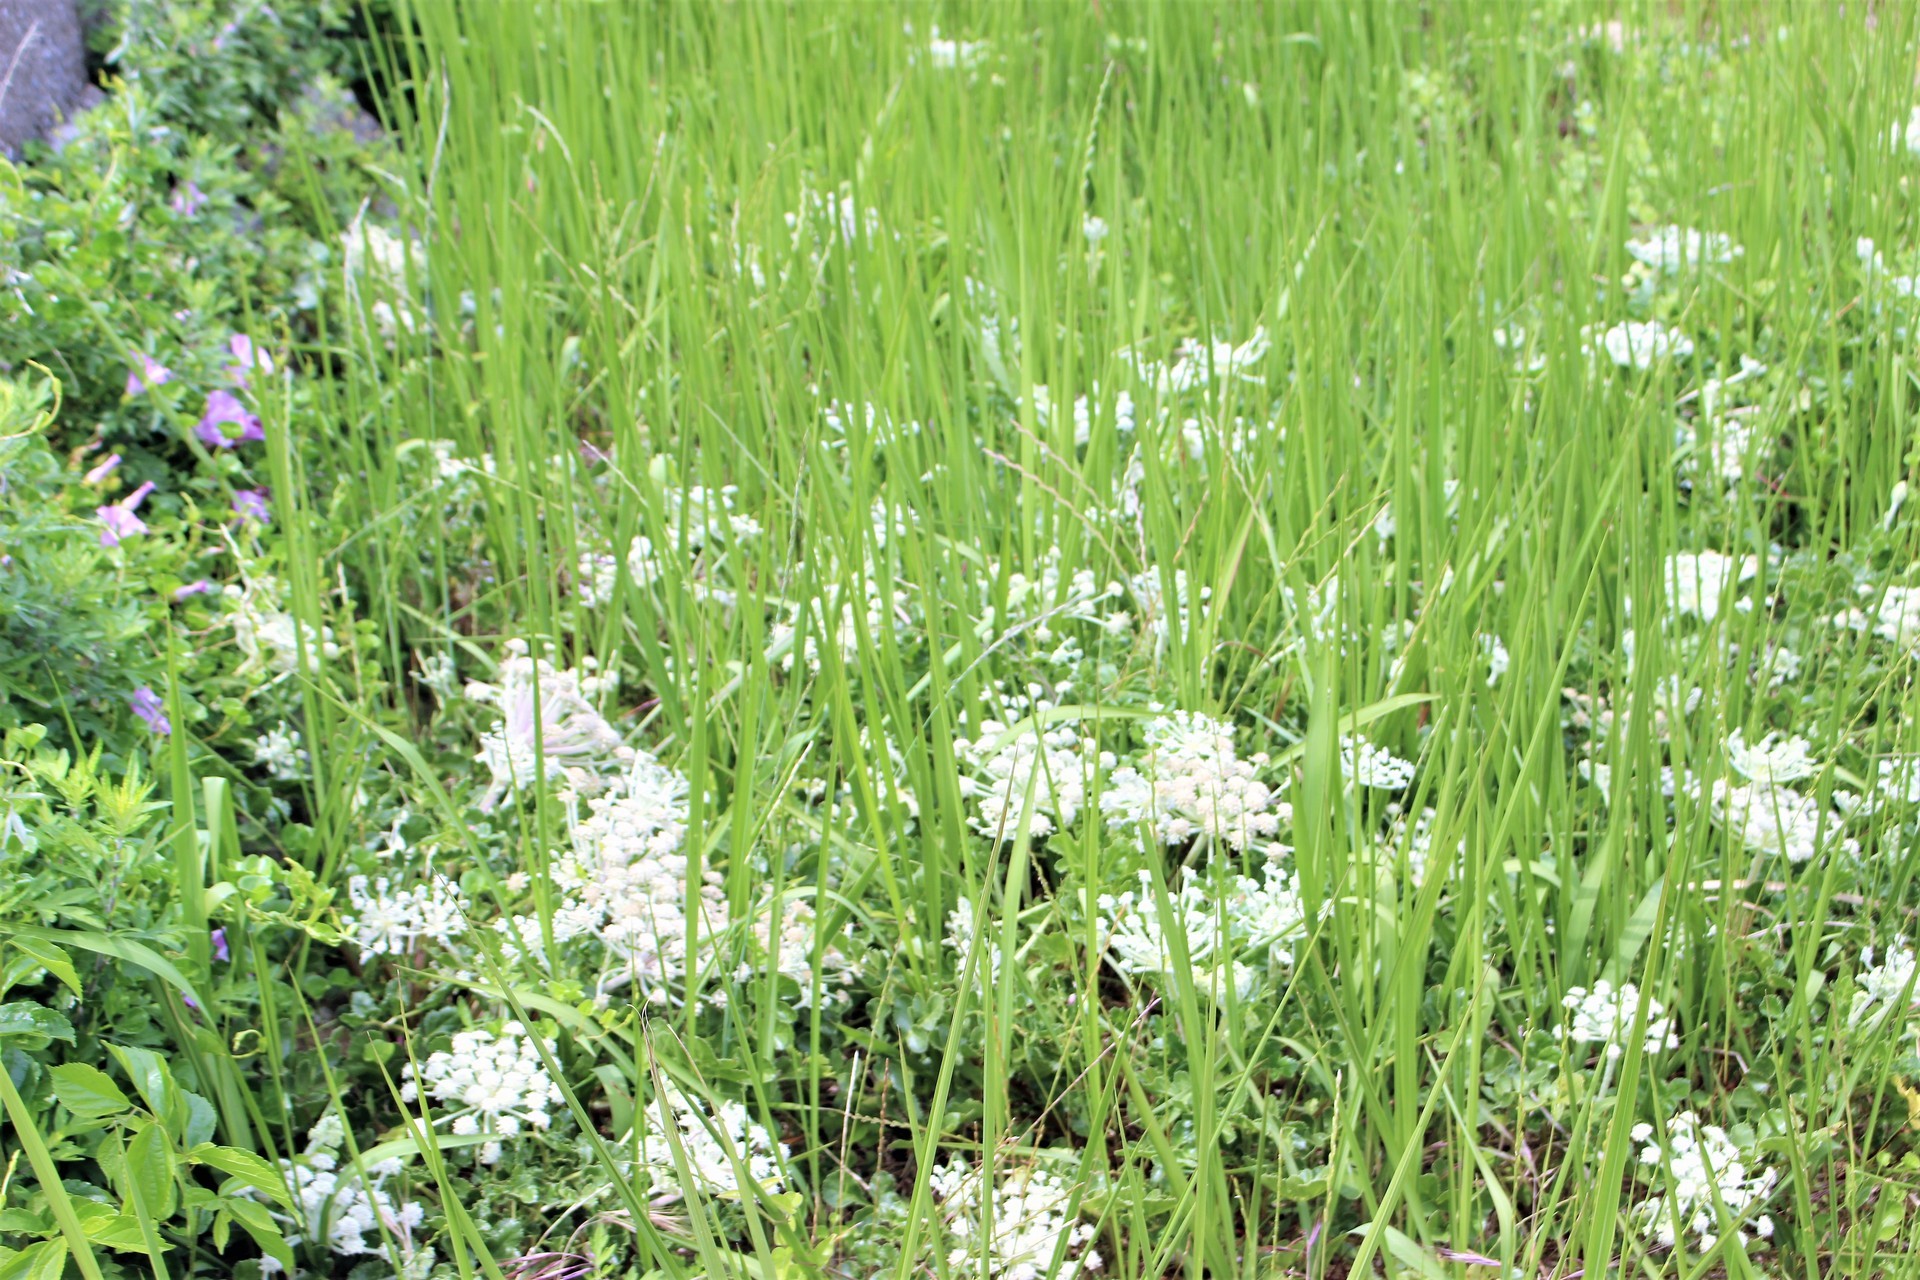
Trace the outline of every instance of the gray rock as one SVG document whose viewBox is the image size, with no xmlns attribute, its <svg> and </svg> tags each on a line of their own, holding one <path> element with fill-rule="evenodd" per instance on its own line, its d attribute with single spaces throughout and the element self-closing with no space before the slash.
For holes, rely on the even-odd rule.
<svg viewBox="0 0 1920 1280">
<path fill-rule="evenodd" d="M 88 86 L 83 29 L 75 0 L 0 0 L 0 152 L 16 157 L 22 144 L 40 136 L 79 105 Z"/>
</svg>

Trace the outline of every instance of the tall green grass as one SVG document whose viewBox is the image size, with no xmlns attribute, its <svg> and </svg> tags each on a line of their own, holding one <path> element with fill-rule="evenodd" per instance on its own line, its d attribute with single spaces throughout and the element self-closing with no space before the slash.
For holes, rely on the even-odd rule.
<svg viewBox="0 0 1920 1280">
<path fill-rule="evenodd" d="M 908 1177 L 907 1275 L 940 1151 L 1010 1152 L 1064 1138 L 1055 1104 L 1068 1099 L 1111 1276 L 1341 1274 L 1350 1266 L 1455 1275 L 1450 1249 L 1529 1274 L 1659 1273 L 1669 1264 L 1622 1215 L 1639 1109 L 1607 1101 L 1731 1091 L 1739 1063 L 1767 1059 L 1804 1111 L 1769 1148 L 1791 1178 L 1772 1262 L 1727 1243 L 1688 1274 L 1911 1274 L 1910 1234 L 1864 1243 L 1856 1225 L 1914 1188 L 1892 1053 L 1855 1058 L 1822 993 L 1836 946 L 1911 930 L 1912 847 L 1879 842 L 1861 873 L 1753 859 L 1688 796 L 1661 796 L 1662 757 L 1706 768 L 1732 728 L 1757 729 L 1758 693 L 1726 672 L 1725 650 L 1763 651 L 1767 610 L 1727 615 L 1693 651 L 1660 632 L 1663 558 L 1678 550 L 1850 552 L 1873 534 L 1912 448 L 1910 342 L 1852 343 L 1856 235 L 1905 243 L 1915 171 L 1885 140 L 1913 98 L 1913 12 L 1903 7 L 1462 5 L 588 5 L 402 4 L 407 30 L 379 69 L 411 166 L 391 177 L 398 218 L 427 249 L 413 292 L 440 335 L 335 334 L 348 377 L 322 428 L 275 458 L 277 493 L 318 487 L 329 507 L 293 528 L 296 612 L 320 622 L 345 575 L 394 675 L 441 651 L 484 663 L 511 637 L 628 667 L 632 732 L 693 779 L 692 849 L 712 850 L 739 905 L 757 888 L 747 851 L 774 832 L 814 844 L 822 919 L 889 939 L 888 1000 L 944 999 L 928 1074 L 876 1012 L 872 1031 L 897 1129 L 848 1126 L 818 1002 L 798 1015 L 799 1084 L 749 1096 L 793 1143 L 803 1203 L 758 1206 L 748 1262 L 701 1233 L 691 1256 L 646 1229 L 637 1248 L 666 1274 L 797 1274 L 832 1263 L 838 1220 L 826 1191 L 883 1163 Z M 1284 1035 L 1185 977 L 1158 1012 L 1178 1027 L 1192 1109 L 1176 1133 L 1147 1087 L 1156 1051 L 1089 964 L 1048 989 L 989 961 L 1083 929 L 1052 887 L 1098 883 L 1115 858 L 1097 824 L 1039 847 L 1023 831 L 996 845 L 970 832 L 952 743 L 999 668 L 973 630 L 982 602 L 1057 547 L 1063 573 L 1185 575 L 1197 598 L 1155 665 L 1116 649 L 1112 684 L 1238 720 L 1292 756 L 1295 861 L 1318 922 L 1295 958 Z M 1670 315 L 1724 371 L 1761 341 L 1792 374 L 1760 404 L 1761 431 L 1794 443 L 1725 503 L 1676 483 L 1676 371 L 1595 379 L 1581 329 L 1623 319 L 1624 242 L 1647 222 L 1723 230 L 1746 250 Z M 1131 447 L 1104 422 L 1076 449 L 1072 397 L 1131 384 L 1120 351 L 1167 357 L 1181 336 L 1245 341 L 1265 326 L 1264 384 L 1215 382 L 1209 419 L 1277 423 L 1257 448 L 1144 449 L 1139 521 L 1099 522 Z M 1609 1082 L 1543 1063 L 1537 1087 L 1582 1089 L 1562 1126 L 1490 1086 L 1490 1063 L 1559 1021 L 1561 994 L 1601 978 L 1637 982 L 1676 1012 L 1686 1048 L 1663 1075 L 1633 1046 Z M 728 554 L 739 609 L 714 609 L 684 575 L 620 580 L 616 608 L 586 617 L 568 602 L 580 553 L 668 537 L 667 493 L 732 484 L 766 535 Z M 1912 749 L 1907 668 L 1882 672 L 1838 636 L 1808 660 L 1805 734 L 1879 753 Z M 1433 807 L 1432 862 L 1420 886 L 1377 861 L 1378 805 L 1342 791 L 1333 739 L 1355 720 L 1404 754 L 1427 742 L 1409 812 Z M 867 567 L 927 619 L 919 635 L 891 620 L 787 672 L 771 626 L 790 602 L 859 600 Z M 493 463 L 475 557 L 406 478 L 403 443 L 426 436 Z M 1566 720 L 1573 671 L 1623 713 L 1604 805 L 1581 781 Z M 690 1031 L 685 1009 L 613 1048 L 635 1098 Z M 317 752 L 314 808 L 328 841 L 355 832 L 353 796 Z M 1332 1134 L 1318 1181 L 1278 1149 L 1295 1106 Z M 813 198 L 850 199 L 854 234 L 822 240 L 784 220 Z M 848 780 L 843 808 L 802 811 L 789 796 L 803 760 L 807 776 Z M 917 432 L 828 427 L 826 402 L 871 403 Z M 928 64 L 934 22 L 991 50 L 974 68 Z M 526 866 L 541 867 L 564 816 L 544 798 L 526 814 Z M 1677 673 L 1705 698 L 1655 740 L 1660 682 Z M 961 896 L 989 907 L 974 949 L 953 955 L 944 924 Z M 1256 1155 L 1220 1119 L 1258 1094 L 1273 1122 Z M 315 693 L 309 718 L 358 750 L 361 720 Z M 719 1057 L 772 1060 L 772 1027 L 739 1026 Z M 918 513 L 877 555 L 868 511 L 877 500 Z M 917 824 L 874 751 L 882 733 L 902 748 Z M 1522 377 L 1493 332 L 1513 324 L 1548 366 Z M 1332 599 L 1344 646 L 1301 617 L 1311 591 Z M 1511 667 L 1490 687 L 1478 636 L 1503 636 Z M 1055 1060 L 1053 1097 L 1010 1083 Z M 966 1019 L 984 1019 L 983 1059 L 961 1060 Z M 399 684 L 360 679 L 367 699 L 400 700 Z M 1081 232 L 1088 214 L 1111 228 L 1096 255 Z M 1369 531 L 1389 502 L 1396 536 Z"/>
</svg>

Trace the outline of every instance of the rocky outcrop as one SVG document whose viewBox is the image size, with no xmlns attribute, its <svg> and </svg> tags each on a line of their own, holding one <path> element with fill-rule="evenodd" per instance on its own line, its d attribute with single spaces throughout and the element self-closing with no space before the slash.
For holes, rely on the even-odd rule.
<svg viewBox="0 0 1920 1280">
<path fill-rule="evenodd" d="M 83 25 L 74 0 L 0 0 L 0 151 L 13 158 L 25 142 L 40 137 L 82 103 L 88 86 Z"/>
</svg>

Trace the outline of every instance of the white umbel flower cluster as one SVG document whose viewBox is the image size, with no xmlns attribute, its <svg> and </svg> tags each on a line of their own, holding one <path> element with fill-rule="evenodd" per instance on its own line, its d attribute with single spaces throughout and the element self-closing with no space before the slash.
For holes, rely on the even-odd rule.
<svg viewBox="0 0 1920 1280">
<path fill-rule="evenodd" d="M 434 1262 L 434 1250 L 414 1241 L 414 1232 L 424 1224 L 424 1206 L 415 1202 L 396 1204 L 382 1185 L 401 1168 L 397 1159 L 369 1168 L 364 1182 L 351 1166 L 341 1170 L 339 1153 L 345 1138 L 344 1124 L 336 1113 L 328 1112 L 309 1130 L 305 1152 L 299 1159 L 280 1161 L 299 1206 L 297 1218 L 273 1213 L 289 1230 L 284 1238 L 295 1248 L 307 1241 L 323 1241 L 332 1253 L 342 1256 L 370 1255 L 382 1252 L 382 1223 L 400 1248 L 404 1280 L 425 1276 Z M 271 1257 L 261 1258 L 261 1274 L 274 1274 L 281 1268 Z"/>
<path fill-rule="evenodd" d="M 598 770 L 609 762 L 630 758 L 632 753 L 589 699 L 606 691 L 609 683 L 590 672 L 560 671 L 544 659 L 531 657 L 525 641 L 510 641 L 507 656 L 500 664 L 497 683 L 470 682 L 466 691 L 469 700 L 499 708 L 503 723 L 483 733 L 477 760 L 487 766 L 493 781 L 480 807 L 489 811 L 510 791 L 538 782 L 542 767 L 548 780 L 560 781 L 583 793 L 598 789 Z"/>
<path fill-rule="evenodd" d="M 697 960 L 709 954 L 715 937 L 728 926 L 727 906 L 717 872 L 702 872 L 695 895 L 697 918 L 690 924 L 688 908 L 688 861 L 684 852 L 689 784 L 684 776 L 645 753 L 636 753 L 627 772 L 603 795 L 587 800 L 588 814 L 575 822 L 570 850 L 555 862 L 551 875 L 560 895 L 551 921 L 555 943 L 596 937 L 607 949 L 611 967 L 600 983 L 604 989 L 635 982 L 653 1001 L 663 1002 L 688 973 L 690 949 Z M 539 955 L 543 937 L 539 919 L 523 915 L 505 924 L 528 950 Z"/>
<path fill-rule="evenodd" d="M 1665 563 L 1664 579 L 1667 606 L 1673 613 L 1694 615 L 1710 623 L 1717 617 L 1730 585 L 1752 579 L 1758 572 L 1758 558 L 1750 555 L 1738 559 L 1713 550 L 1694 553 L 1679 553 L 1669 556 Z"/>
<path fill-rule="evenodd" d="M 1339 761 L 1343 776 L 1357 787 L 1389 790 L 1403 790 L 1413 783 L 1415 771 L 1415 765 L 1355 734 L 1341 737 L 1339 744 Z"/>
<path fill-rule="evenodd" d="M 1123 351 L 1120 356 L 1131 363 L 1141 383 L 1163 394 L 1180 394 L 1208 387 L 1216 379 L 1223 382 L 1236 379 L 1254 382 L 1263 381 L 1255 371 L 1271 349 L 1271 341 L 1264 327 L 1258 327 L 1246 341 L 1239 344 L 1220 339 L 1204 342 L 1194 338 L 1185 339 L 1177 346 L 1171 364 Z"/>
<path fill-rule="evenodd" d="M 360 949 L 361 964 L 365 965 L 381 954 L 406 958 L 424 941 L 448 946 L 467 929 L 468 904 L 458 885 L 443 875 L 434 875 L 416 887 L 395 889 L 385 875 L 374 879 L 356 873 L 348 881 L 349 912 L 343 915 L 343 924 Z"/>
<path fill-rule="evenodd" d="M 1097 1231 L 1072 1212 L 1075 1187 L 1036 1162 L 1007 1171 L 990 1186 L 982 1172 L 956 1156 L 945 1166 L 933 1170 L 929 1185 L 940 1202 L 945 1227 L 954 1244 L 947 1265 L 957 1274 L 984 1274 L 997 1280 L 1067 1280 L 1102 1268 L 1101 1256 L 1089 1247 Z"/>
<path fill-rule="evenodd" d="M 1269 761 L 1264 752 L 1243 760 L 1237 756 L 1232 725 L 1199 713 L 1181 711 L 1151 719 L 1144 729 L 1148 749 L 1134 765 L 1112 768 L 1118 762 L 1107 754 L 1101 763 L 1112 770 L 1098 801 L 1110 829 L 1137 833 L 1148 830 L 1161 845 L 1182 845 L 1200 838 L 1238 850 L 1259 846 L 1270 860 L 1288 852 L 1276 838 L 1282 825 L 1291 818 L 1291 808 L 1257 774 Z"/>
<path fill-rule="evenodd" d="M 524 1126 L 543 1131 L 551 1125 L 551 1109 L 563 1105 L 564 1097 L 547 1072 L 531 1034 L 518 1021 L 508 1021 L 497 1034 L 479 1027 L 454 1034 L 450 1049 L 436 1052 L 417 1068 L 409 1063 L 402 1089 L 403 1101 L 416 1101 L 422 1089 L 451 1109 L 438 1120 L 451 1116 L 453 1134 L 517 1135 Z M 482 1144 L 479 1158 L 483 1164 L 497 1163 L 502 1151 L 498 1139 Z M 543 1040 L 549 1055 L 558 1050 L 554 1040 Z"/>
<path fill-rule="evenodd" d="M 1011 733 L 1003 722 L 983 719 L 975 739 L 957 738 L 954 752 L 971 770 L 959 780 L 961 793 L 974 801 L 975 811 L 969 821 L 978 831 L 999 841 L 1017 837 L 1024 823 L 1029 836 L 1040 838 L 1073 824 L 1086 802 L 1095 744 L 1070 724 Z"/>
<path fill-rule="evenodd" d="M 1884 959 L 1875 965 L 1875 950 L 1870 947 L 1863 949 L 1861 956 L 1862 969 L 1858 975 L 1849 1016 L 1849 1023 L 1877 1025 L 1920 1016 L 1920 965 L 1912 948 L 1901 938 L 1887 948 Z"/>
<path fill-rule="evenodd" d="M 300 732 L 290 727 L 284 720 L 256 739 L 254 745 L 255 762 L 266 768 L 273 779 L 281 781 L 297 781 L 305 775 L 309 757 L 303 747 Z"/>
<path fill-rule="evenodd" d="M 660 1097 L 656 1097 L 645 1109 L 646 1122 L 638 1143 L 639 1163 L 649 1176 L 657 1203 L 670 1203 L 684 1196 L 684 1181 L 675 1158 L 673 1130 L 688 1168 L 702 1195 L 739 1199 L 746 1179 L 767 1192 L 779 1192 L 783 1183 L 782 1165 L 788 1155 L 788 1147 L 776 1141 L 765 1127 L 751 1119 L 743 1103 L 724 1099 L 710 1109 L 683 1091 L 677 1084 L 667 1081 Z"/>
<path fill-rule="evenodd" d="M 1850 854 L 1858 854 L 1859 842 L 1844 836 L 1838 814 L 1824 814 L 1815 799 L 1784 787 L 1757 783 L 1740 785 L 1721 778 L 1712 785 L 1709 804 L 1715 819 L 1753 853 L 1784 855 L 1793 863 L 1807 862 L 1821 851 L 1823 834 L 1826 845 L 1835 845 Z"/>
<path fill-rule="evenodd" d="M 1692 1111 L 1681 1111 L 1666 1124 L 1666 1145 L 1670 1150 L 1671 1200 L 1667 1194 L 1657 1194 L 1635 1206 L 1634 1212 L 1646 1232 L 1662 1247 L 1675 1247 L 1678 1236 L 1677 1228 L 1696 1237 L 1700 1251 L 1710 1250 L 1719 1241 L 1722 1224 L 1715 1197 L 1737 1223 L 1735 1230 L 1746 1248 L 1762 1247 L 1775 1230 L 1770 1216 L 1750 1212 L 1766 1202 L 1779 1178 L 1772 1168 L 1751 1174 L 1741 1151 L 1721 1127 L 1702 1123 Z M 1633 1129 L 1633 1140 L 1644 1145 L 1639 1158 L 1643 1165 L 1659 1168 L 1665 1159 L 1652 1125 L 1643 1123 Z"/>
<path fill-rule="evenodd" d="M 1624 246 L 1632 257 L 1654 271 L 1673 274 L 1709 264 L 1726 264 L 1744 255 L 1744 250 L 1726 234 L 1668 225 L 1651 230 L 1645 239 L 1629 239 Z"/>
<path fill-rule="evenodd" d="M 1684 359 L 1693 354 L 1694 342 L 1680 331 L 1652 321 L 1644 322 L 1627 321 L 1613 326 L 1600 335 L 1601 348 L 1612 363 L 1623 368 L 1650 369 L 1669 358 Z"/>
<path fill-rule="evenodd" d="M 1571 1015 L 1562 1023 L 1562 1034 L 1574 1043 L 1603 1045 L 1606 1056 L 1617 1060 L 1625 1053 L 1625 1039 L 1630 1034 L 1641 996 L 1635 984 L 1625 982 L 1616 990 L 1608 980 L 1600 979 L 1589 989 L 1577 986 L 1569 988 L 1561 1004 Z M 1679 1039 L 1661 1002 L 1649 997 L 1644 1047 L 1647 1054 L 1678 1047 Z"/>
<path fill-rule="evenodd" d="M 1230 987 L 1240 999 L 1248 999 L 1258 987 L 1259 973 L 1246 961 L 1261 961 L 1278 968 L 1292 964 L 1292 945 L 1304 933 L 1307 917 L 1296 875 L 1270 861 L 1264 879 L 1225 873 L 1211 866 L 1205 874 L 1189 874 L 1177 893 L 1169 895 L 1170 916 L 1183 935 L 1196 986 L 1223 993 Z M 1116 971 L 1130 977 L 1162 977 L 1174 973 L 1178 963 L 1164 927 L 1149 871 L 1138 872 L 1139 888 L 1116 895 L 1104 894 L 1097 899 L 1106 958 Z"/>
<path fill-rule="evenodd" d="M 1743 778 L 1763 786 L 1774 786 L 1811 777 L 1819 771 L 1820 763 L 1812 758 L 1808 741 L 1800 736 L 1784 736 L 1778 732 L 1770 732 L 1757 743 L 1747 744 L 1742 730 L 1736 729 L 1727 736 L 1726 747 L 1729 766 Z"/>
<path fill-rule="evenodd" d="M 1834 623 L 1838 626 L 1860 632 L 1871 631 L 1877 636 L 1906 650 L 1920 647 L 1920 588 L 1896 586 L 1887 586 L 1872 610 L 1848 609 L 1835 616 Z"/>
</svg>

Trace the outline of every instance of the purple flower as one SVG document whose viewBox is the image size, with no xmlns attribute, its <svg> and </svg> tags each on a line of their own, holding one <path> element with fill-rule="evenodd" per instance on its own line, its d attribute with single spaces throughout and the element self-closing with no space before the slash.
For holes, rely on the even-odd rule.
<svg viewBox="0 0 1920 1280">
<path fill-rule="evenodd" d="M 235 360 L 225 371 L 228 378 L 242 388 L 250 386 L 251 375 L 256 370 L 264 375 L 271 375 L 274 369 L 271 357 L 264 349 L 260 349 L 248 335 L 236 333 L 229 338 L 228 347 Z"/>
<path fill-rule="evenodd" d="M 122 455 L 114 453 L 87 472 L 83 479 L 83 483 L 89 486 L 97 485 L 104 481 L 122 462 Z"/>
<path fill-rule="evenodd" d="M 130 704 L 132 709 L 155 734 L 168 735 L 171 731 L 171 724 L 166 714 L 162 700 L 150 687 L 142 686 L 131 695 Z"/>
<path fill-rule="evenodd" d="M 207 199 L 194 181 L 190 180 L 183 187 L 177 184 L 170 200 L 170 206 L 175 213 L 186 218 L 195 218 Z"/>
<path fill-rule="evenodd" d="M 248 412 L 243 404 L 228 390 L 216 390 L 208 394 L 206 411 L 194 429 L 196 436 L 208 447 L 230 449 L 244 442 L 265 440 L 260 418 Z M 227 425 L 239 427 L 237 434 L 223 429 Z"/>
<path fill-rule="evenodd" d="M 145 353 L 137 353 L 138 367 L 129 371 L 124 395 L 131 397 L 168 382 L 174 377 L 172 371 Z"/>
<path fill-rule="evenodd" d="M 234 492 L 232 507 L 234 513 L 244 520 L 256 521 L 264 524 L 270 522 L 270 510 L 267 491 L 260 489 L 241 489 Z"/>
<path fill-rule="evenodd" d="M 222 962 L 230 962 L 231 958 L 228 942 L 224 928 L 216 928 L 210 933 L 214 956 Z"/>
<path fill-rule="evenodd" d="M 144 482 L 119 503 L 100 506 L 95 511 L 104 526 L 99 537 L 102 547 L 118 546 L 122 539 L 147 532 L 148 527 L 135 511 L 155 486 L 152 482 Z"/>
<path fill-rule="evenodd" d="M 213 592 L 215 588 L 210 581 L 203 579 L 176 588 L 172 594 L 172 600 L 176 603 L 182 602 L 192 597 Z"/>
</svg>

